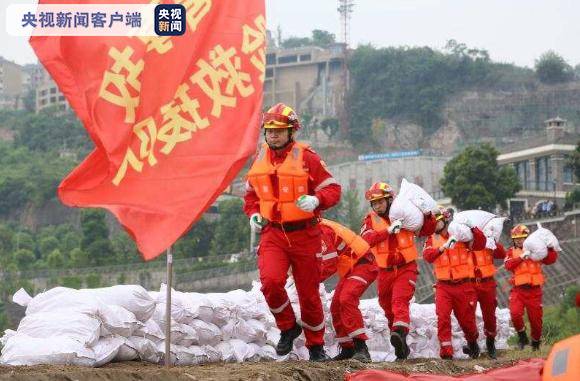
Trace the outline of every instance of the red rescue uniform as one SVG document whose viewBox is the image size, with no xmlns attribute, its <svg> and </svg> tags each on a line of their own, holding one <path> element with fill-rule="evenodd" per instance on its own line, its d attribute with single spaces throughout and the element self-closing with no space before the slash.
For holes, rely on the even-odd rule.
<svg viewBox="0 0 580 381">
<path fill-rule="evenodd" d="M 390 330 L 401 328 L 407 333 L 410 327 L 409 304 L 414 294 L 418 271 L 416 260 L 417 252 L 414 241 L 414 233 L 404 230 L 397 234 L 389 234 L 387 229 L 390 224 L 389 219 L 372 212 L 365 217 L 361 230 L 361 235 L 369 244 L 379 267 L 378 282 L 377 286 L 379 303 L 385 312 Z M 434 215 L 426 215 L 422 229 L 417 235 L 426 236 L 433 234 L 436 224 Z"/>
<path fill-rule="evenodd" d="M 438 250 L 450 237 L 446 234 L 441 235 L 435 234 L 427 239 L 423 252 L 423 258 L 428 262 L 434 264 L 434 270 L 437 281 L 435 288 L 435 297 L 438 331 L 438 338 L 440 342 L 440 357 L 451 357 L 453 353 L 451 330 L 451 313 L 453 312 L 468 342 L 475 342 L 478 337 L 475 314 L 477 295 L 472 281 L 475 276 L 475 269 L 473 261 L 473 250 L 481 250 L 485 248 L 486 236 L 477 228 L 472 228 L 474 238 L 470 249 L 467 243 L 457 242 L 452 249 L 446 249 L 442 253 Z"/>
<path fill-rule="evenodd" d="M 513 277 L 509 280 L 513 287 L 510 293 L 509 302 L 509 307 L 513 325 L 517 332 L 525 331 L 524 316 L 524 311 L 526 309 L 531 328 L 531 336 L 533 340 L 538 341 L 541 339 L 543 319 L 542 296 L 542 286 L 545 282 L 545 278 L 542 271 L 542 265 L 549 265 L 554 263 L 557 259 L 558 255 L 556 251 L 552 249 L 548 249 L 548 255 L 540 262 L 529 259 L 524 260 L 520 257 L 522 249 L 512 247 L 507 252 L 505 262 L 505 269 L 513 273 Z"/>
<path fill-rule="evenodd" d="M 374 256 L 368 251 L 369 245 L 363 240 L 364 246 L 360 242 L 347 244 L 344 239 L 334 230 L 323 223 L 321 226 L 323 235 L 323 250 L 320 256 L 323 276 L 322 281 L 339 271 L 340 279 L 335 289 L 330 309 L 337 340 L 342 348 L 354 348 L 353 339 L 368 340 L 365 330 L 363 318 L 359 308 L 360 298 L 377 277 L 378 270 L 374 261 Z M 359 259 L 351 265 L 347 265 L 344 269 L 339 268 L 339 260 L 345 260 L 347 264 L 352 256 Z M 366 253 L 360 253 L 361 248 Z M 359 251 L 358 255 L 354 252 Z"/>
<path fill-rule="evenodd" d="M 474 252 L 475 278 L 475 286 L 477 301 L 480 305 L 481 310 L 484 323 L 484 332 L 486 337 L 491 338 L 496 338 L 497 328 L 496 317 L 495 313 L 497 305 L 496 281 L 494 277 L 496 270 L 493 261 L 495 259 L 504 259 L 506 255 L 505 249 L 500 243 L 496 243 L 496 250 L 486 249 Z"/>
</svg>

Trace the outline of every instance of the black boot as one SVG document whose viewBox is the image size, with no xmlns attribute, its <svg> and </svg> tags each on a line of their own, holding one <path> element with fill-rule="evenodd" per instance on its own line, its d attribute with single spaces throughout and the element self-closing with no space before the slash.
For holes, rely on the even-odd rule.
<svg viewBox="0 0 580 381">
<path fill-rule="evenodd" d="M 325 352 L 324 347 L 321 345 L 316 345 L 309 348 L 310 361 L 318 362 L 322 362 L 330 360 L 330 359 Z"/>
<path fill-rule="evenodd" d="M 541 341 L 539 340 L 532 340 L 531 345 L 532 347 L 532 351 L 538 351 L 540 347 Z"/>
<path fill-rule="evenodd" d="M 497 359 L 496 352 L 495 343 L 495 339 L 492 337 L 487 337 L 486 340 L 486 345 L 488 356 L 492 359 Z"/>
<path fill-rule="evenodd" d="M 285 355 L 291 352 L 293 345 L 294 340 L 302 333 L 302 329 L 297 323 L 293 328 L 281 332 L 281 336 L 276 348 L 277 354 L 281 356 Z"/>
<path fill-rule="evenodd" d="M 403 360 L 407 358 L 410 353 L 409 349 L 406 342 L 406 338 L 407 334 L 404 329 L 399 328 L 391 332 L 390 341 L 391 345 L 395 348 L 395 353 L 398 360 Z"/>
<path fill-rule="evenodd" d="M 529 344 L 529 340 L 525 330 L 524 331 L 518 332 L 518 348 L 521 350 L 523 350 L 525 346 Z"/>
<path fill-rule="evenodd" d="M 337 361 L 346 360 L 352 358 L 355 352 L 355 349 L 351 347 L 347 348 L 343 347 L 341 347 L 341 350 L 339 354 L 333 358 L 332 359 L 332 360 Z"/>
<path fill-rule="evenodd" d="M 477 343 L 477 341 L 472 341 L 474 342 L 468 342 L 467 346 L 463 346 L 463 353 L 469 355 L 471 359 L 475 359 L 479 357 L 480 353 L 480 349 Z"/>
<path fill-rule="evenodd" d="M 356 339 L 353 339 L 355 348 L 354 349 L 354 354 L 352 358 L 361 362 L 368 363 L 372 362 L 371 361 L 371 357 L 366 344 L 365 340 L 358 339 L 354 338 Z"/>
</svg>

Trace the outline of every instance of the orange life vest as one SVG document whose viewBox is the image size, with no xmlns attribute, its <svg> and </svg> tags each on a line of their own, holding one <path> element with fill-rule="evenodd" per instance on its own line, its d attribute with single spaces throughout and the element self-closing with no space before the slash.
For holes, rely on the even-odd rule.
<svg viewBox="0 0 580 381">
<path fill-rule="evenodd" d="M 255 191 L 259 199 L 260 213 L 267 220 L 274 221 L 275 211 L 280 212 L 280 222 L 289 222 L 310 219 L 315 216 L 313 212 L 306 212 L 298 208 L 295 203 L 300 196 L 308 194 L 308 185 L 309 173 L 304 169 L 303 154 L 308 145 L 296 141 L 282 163 L 274 165 L 270 159 L 270 149 L 266 143 L 263 144 L 257 157 L 247 175 L 247 179 Z M 271 176 L 278 176 L 278 190 L 274 193 Z"/>
<path fill-rule="evenodd" d="M 515 269 L 513 278 L 512 279 L 515 286 L 526 285 L 538 286 L 544 284 L 544 278 L 541 267 L 542 267 L 541 262 L 530 260 L 532 259 L 526 259 Z M 523 250 L 519 248 L 514 247 L 512 251 L 512 258 L 516 258 L 520 256 Z"/>
<path fill-rule="evenodd" d="M 397 251 L 404 257 L 406 264 L 416 260 L 418 256 L 418 252 L 414 240 L 415 236 L 413 232 L 403 229 L 396 235 L 397 243 Z M 389 240 L 388 239 L 379 243 L 375 246 L 371 248 L 371 252 L 374 254 L 378 267 L 383 268 L 389 267 L 388 258 L 390 250 L 389 245 Z M 386 220 L 374 212 L 370 213 L 372 229 L 378 232 L 386 231 L 390 225 Z"/>
<path fill-rule="evenodd" d="M 330 220 L 325 219 L 321 219 L 321 224 L 325 225 L 332 229 L 337 236 L 341 238 L 352 253 L 352 256 L 344 255 L 339 256 L 337 270 L 340 277 L 342 277 L 350 271 L 358 261 L 362 257 L 369 251 L 370 246 L 364 239 L 349 229 L 340 224 Z"/>
<path fill-rule="evenodd" d="M 487 249 L 476 251 L 474 252 L 475 256 L 476 269 L 480 272 L 482 278 L 493 277 L 496 271 L 493 261 L 493 250 L 485 248 Z"/>
<path fill-rule="evenodd" d="M 452 249 L 447 249 L 435 260 L 434 265 L 435 277 L 439 280 L 460 280 L 475 277 L 474 270 L 473 256 L 466 243 L 461 242 L 457 242 Z M 439 248 L 445 244 L 447 240 L 438 234 L 432 236 L 434 248 Z"/>
</svg>

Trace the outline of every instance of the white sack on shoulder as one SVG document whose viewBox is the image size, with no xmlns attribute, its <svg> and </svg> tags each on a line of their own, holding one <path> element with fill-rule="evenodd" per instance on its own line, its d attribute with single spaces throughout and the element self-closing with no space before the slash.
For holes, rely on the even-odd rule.
<svg viewBox="0 0 580 381">
<path fill-rule="evenodd" d="M 530 257 L 532 260 L 539 261 L 543 260 L 547 255 L 548 247 L 552 247 L 557 251 L 562 251 L 558 240 L 553 233 L 549 230 L 540 226 L 539 228 L 528 236 L 525 240 L 523 244 L 523 249 L 530 252 Z"/>
<path fill-rule="evenodd" d="M 396 220 L 401 221 L 403 228 L 414 232 L 421 230 L 424 220 L 424 213 L 435 210 L 437 205 L 434 199 L 424 190 L 419 186 L 409 182 L 403 178 L 398 195 L 395 198 L 389 210 L 389 218 L 392 222 Z"/>
</svg>

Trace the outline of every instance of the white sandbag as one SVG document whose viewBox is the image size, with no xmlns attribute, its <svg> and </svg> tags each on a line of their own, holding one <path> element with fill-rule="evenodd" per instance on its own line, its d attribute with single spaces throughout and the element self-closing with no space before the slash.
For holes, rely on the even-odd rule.
<svg viewBox="0 0 580 381">
<path fill-rule="evenodd" d="M 190 346 L 194 344 L 199 344 L 199 340 L 197 332 L 193 327 L 183 324 L 177 323 L 173 323 L 171 327 L 171 343 L 184 346 Z"/>
<path fill-rule="evenodd" d="M 37 295 L 29 301 L 26 310 L 27 315 L 40 312 L 48 312 L 66 309 L 73 309 L 85 313 L 96 316 L 100 315 L 102 310 L 107 306 L 100 301 L 94 298 L 90 298 L 77 290 L 63 287 L 56 287 Z"/>
<path fill-rule="evenodd" d="M 421 230 L 424 220 L 424 213 L 436 210 L 437 205 L 434 199 L 425 191 L 419 186 L 409 182 L 403 178 L 398 195 L 395 198 L 389 210 L 389 219 L 393 222 L 397 220 L 401 222 L 403 228 L 414 232 Z"/>
<path fill-rule="evenodd" d="M 281 333 L 279 329 L 275 327 L 271 327 L 267 332 L 266 337 L 266 342 L 267 344 L 275 347 L 279 341 L 281 336 Z"/>
<path fill-rule="evenodd" d="M 481 230 L 483 230 L 487 223 L 491 221 L 495 216 L 494 214 L 480 210 L 467 210 L 455 214 L 453 220 L 448 227 L 449 235 L 455 237 L 460 242 L 469 242 L 473 240 L 473 234 L 470 227 L 477 227 Z M 490 242 L 488 246 L 496 246 Z"/>
<path fill-rule="evenodd" d="M 500 240 L 506 218 L 507 217 L 493 217 L 490 221 L 486 223 L 482 230 L 487 239 L 486 248 L 494 250 L 496 249 L 496 242 L 499 242 Z"/>
<path fill-rule="evenodd" d="M 267 338 L 266 339 L 267 333 L 268 331 L 267 326 L 264 322 L 254 319 L 250 319 L 245 322 L 255 331 L 252 342 L 263 344 L 265 343 Z"/>
<path fill-rule="evenodd" d="M 222 341 L 215 346 L 216 350 L 220 351 L 221 357 L 221 361 L 230 363 L 232 362 L 236 362 L 237 360 L 235 356 L 233 348 L 229 342 L 230 341 Z"/>
<path fill-rule="evenodd" d="M 205 363 L 209 362 L 209 357 L 206 352 L 202 347 L 196 346 L 188 346 L 172 345 L 171 352 L 175 354 L 176 362 L 175 360 L 175 365 L 181 366 L 190 365 L 196 365 Z M 164 342 L 162 346 L 158 345 L 158 350 L 164 350 Z"/>
<path fill-rule="evenodd" d="M 199 317 L 199 310 L 201 305 L 206 306 L 206 313 L 207 311 L 207 306 L 211 304 L 205 295 L 201 294 L 180 292 L 172 289 L 171 296 L 171 312 L 172 318 L 179 323 L 188 324 L 195 319 Z M 164 311 L 166 299 L 166 285 L 162 283 L 158 297 L 158 305 L 155 313 L 158 314 L 160 306 L 163 306 L 163 311 Z"/>
<path fill-rule="evenodd" d="M 261 347 L 260 345 L 258 352 L 257 352 L 260 357 L 261 360 L 265 361 L 269 361 L 276 360 L 279 358 L 274 347 L 270 345 L 262 345 Z"/>
<path fill-rule="evenodd" d="M 134 344 L 127 338 L 125 338 L 124 343 L 120 346 L 116 356 L 115 355 L 114 361 L 119 362 L 131 361 L 139 359 L 139 354 Z"/>
<path fill-rule="evenodd" d="M 0 364 L 5 365 L 37 365 L 41 364 L 64 365 L 74 365 L 91 367 L 95 365 L 95 356 L 94 351 L 77 340 L 70 338 L 61 336 L 57 336 L 46 338 L 35 338 L 22 334 L 17 334 L 12 336 L 8 339 L 6 344 L 2 349 L 2 354 L 0 357 Z"/>
<path fill-rule="evenodd" d="M 1 346 L 5 346 L 10 338 L 16 335 L 18 333 L 15 331 L 10 329 L 6 329 L 3 336 L 0 339 L 0 344 Z"/>
<path fill-rule="evenodd" d="M 470 227 L 462 223 L 460 223 L 454 220 L 450 222 L 448 229 L 448 234 L 449 232 L 450 237 L 454 237 L 460 242 L 468 242 L 472 241 L 474 237 Z"/>
<path fill-rule="evenodd" d="M 32 297 L 23 289 L 25 288 L 21 288 L 13 295 L 12 300 L 13 302 L 21 306 L 26 307 L 32 299 Z"/>
<path fill-rule="evenodd" d="M 250 325 L 244 320 L 240 318 L 235 318 L 230 320 L 226 325 L 222 327 L 223 339 L 226 340 L 235 339 L 239 339 L 247 343 L 254 342 L 257 338 L 257 334 L 254 328 Z"/>
<path fill-rule="evenodd" d="M 18 334 L 22 334 L 30 337 L 39 338 L 48 338 L 57 336 L 67 337 L 78 341 L 85 345 L 90 346 L 94 345 L 98 341 L 101 330 L 101 322 L 97 319 L 88 315 L 71 310 L 60 310 L 52 312 L 41 312 L 25 316 L 21 321 L 18 328 Z"/>
<path fill-rule="evenodd" d="M 151 318 L 144 323 L 138 326 L 132 335 L 137 336 L 144 337 L 153 341 L 156 342 L 160 340 L 164 340 L 165 336 L 164 332 L 156 321 Z"/>
<path fill-rule="evenodd" d="M 162 358 L 162 352 L 157 351 L 157 344 L 150 340 L 142 337 L 133 336 L 128 339 L 132 345 L 132 347 L 137 351 L 140 360 L 147 362 L 154 363 L 159 363 Z"/>
<path fill-rule="evenodd" d="M 133 333 L 141 324 L 137 319 L 133 313 L 118 305 L 109 305 L 101 309 L 101 317 L 103 325 L 101 331 L 101 336 L 116 335 L 124 337 L 130 337 Z"/>
<path fill-rule="evenodd" d="M 557 251 L 562 251 L 558 240 L 552 232 L 538 224 L 538 229 L 529 235 L 525 240 L 523 244 L 523 249 L 530 252 L 530 258 L 535 261 L 540 261 L 544 259 L 547 255 L 548 251 L 548 247 L 552 247 Z"/>
<path fill-rule="evenodd" d="M 233 351 L 235 358 L 237 362 L 242 362 L 246 359 L 254 355 L 252 348 L 245 342 L 241 340 L 237 339 L 232 339 L 228 341 Z"/>
<path fill-rule="evenodd" d="M 114 305 L 122 307 L 133 313 L 138 320 L 143 322 L 151 318 L 155 308 L 155 301 L 142 286 L 136 285 L 118 285 L 116 286 L 93 289 L 82 289 L 78 292 L 87 296 L 97 298 L 107 305 Z"/>
<path fill-rule="evenodd" d="M 117 336 L 109 336 L 101 338 L 92 348 L 95 356 L 95 362 L 94 366 L 97 367 L 101 366 L 113 361 L 117 357 L 120 347 L 125 344 L 125 339 Z"/>
<path fill-rule="evenodd" d="M 207 345 L 214 346 L 218 344 L 222 339 L 222 333 L 220 329 L 216 325 L 202 321 L 198 319 L 196 319 L 191 323 L 191 327 L 197 332 L 199 345 Z"/>
<path fill-rule="evenodd" d="M 494 214 L 481 210 L 467 210 L 459 212 L 454 215 L 453 220 L 459 223 L 466 224 L 470 224 L 474 227 L 478 227 L 482 231 L 484 228 L 492 219 L 498 217 Z"/>
</svg>

